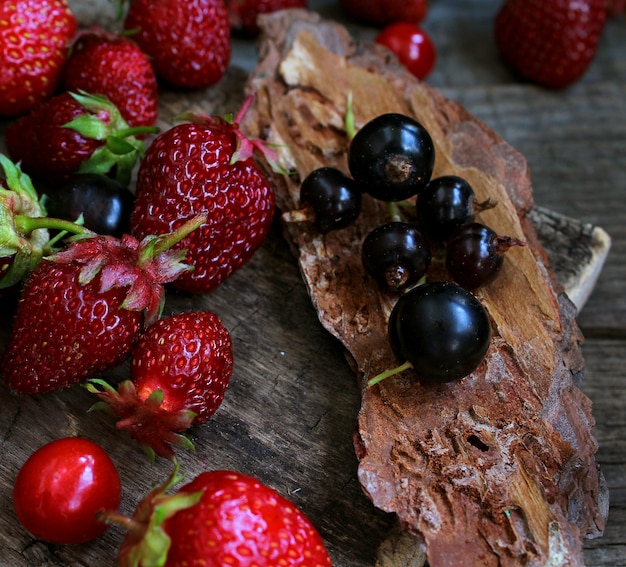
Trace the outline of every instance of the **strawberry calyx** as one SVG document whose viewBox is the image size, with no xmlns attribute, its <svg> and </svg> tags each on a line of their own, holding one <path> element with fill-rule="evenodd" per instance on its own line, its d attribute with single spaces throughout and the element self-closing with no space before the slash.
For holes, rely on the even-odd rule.
<svg viewBox="0 0 626 567">
<path fill-rule="evenodd" d="M 119 429 L 123 429 L 144 448 L 153 462 L 155 455 L 168 459 L 173 459 L 174 455 L 173 446 L 182 446 L 193 451 L 194 447 L 188 438 L 178 433 L 187 429 L 191 426 L 197 414 L 190 410 L 183 409 L 175 412 L 163 405 L 163 390 L 154 390 L 146 397 L 140 396 L 132 380 L 123 380 L 116 389 L 105 381 L 100 379 L 92 379 L 84 386 L 88 391 L 98 396 L 100 400 L 92 406 L 90 410 L 104 410 L 119 418 L 115 426 Z"/>
<path fill-rule="evenodd" d="M 145 142 L 136 136 L 157 133 L 158 127 L 144 126 L 130 127 L 124 119 L 116 106 L 104 96 L 90 94 L 81 90 L 77 93 L 69 93 L 87 112 L 75 118 L 62 126 L 73 130 L 85 138 L 104 142 L 88 159 L 81 163 L 77 173 L 92 173 L 105 174 L 115 169 L 115 178 L 121 183 L 128 185 L 131 179 L 132 171 L 138 159 L 142 158 L 145 152 Z"/>
<path fill-rule="evenodd" d="M 62 263 L 77 263 L 82 265 L 79 275 L 79 283 L 85 285 L 93 281 L 96 276 L 100 276 L 100 292 L 104 293 L 116 287 L 127 287 L 128 291 L 120 308 L 137 311 L 145 311 L 145 325 L 148 326 L 160 316 L 164 305 L 165 295 L 163 284 L 172 282 L 184 272 L 194 268 L 185 263 L 186 250 L 175 250 L 170 248 L 206 221 L 206 215 L 197 215 L 182 225 L 172 233 L 161 235 L 148 235 L 141 242 L 129 234 L 118 238 L 107 235 L 81 236 L 74 240 L 67 248 L 48 257 L 52 261 Z"/>
<path fill-rule="evenodd" d="M 14 163 L 4 155 L 0 153 L 0 165 L 4 173 L 4 183 L 0 178 L 0 256 L 3 260 L 4 273 L 0 273 L 0 289 L 14 286 L 36 267 L 44 255 L 50 252 L 53 244 L 48 229 L 52 229 L 73 234 L 94 234 L 81 224 L 45 216 L 45 206 L 38 196 L 29 176 L 22 171 L 19 165 Z"/>
<path fill-rule="evenodd" d="M 235 116 L 230 115 L 220 116 L 216 115 L 212 116 L 187 112 L 177 116 L 176 120 L 182 120 L 198 124 L 205 124 L 235 136 L 235 150 L 230 160 L 230 165 L 253 158 L 258 153 L 274 172 L 288 175 L 288 171 L 280 165 L 278 155 L 275 151 L 271 149 L 265 141 L 257 138 L 250 138 L 244 134 L 240 127 L 255 98 L 254 94 L 248 96 Z"/>
<path fill-rule="evenodd" d="M 128 532 L 121 547 L 118 560 L 120 567 L 158 567 L 166 564 L 168 552 L 171 545 L 171 539 L 162 526 L 166 521 L 180 511 L 193 507 L 199 503 L 203 495 L 203 491 L 191 492 L 180 492 L 170 495 L 166 494 L 171 488 L 182 481 L 184 477 L 179 474 L 179 464 L 175 463 L 173 471 L 165 482 L 152 490 L 139 502 L 132 517 L 124 516 L 118 513 L 106 511 L 98 513 L 98 519 L 106 523 L 124 527 Z"/>
</svg>

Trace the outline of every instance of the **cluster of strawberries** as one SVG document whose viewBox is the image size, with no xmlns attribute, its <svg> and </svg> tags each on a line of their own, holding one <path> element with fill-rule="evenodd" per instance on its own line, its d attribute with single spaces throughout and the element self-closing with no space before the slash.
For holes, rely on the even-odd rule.
<svg viewBox="0 0 626 567">
<path fill-rule="evenodd" d="M 207 421 L 222 403 L 233 369 L 232 336 L 215 313 L 195 311 L 161 318 L 167 284 L 190 293 L 209 293 L 252 257 L 270 231 L 275 209 L 274 189 L 255 159 L 260 156 L 276 168 L 273 153 L 259 141 L 245 138 L 238 125 L 253 99 L 249 97 L 234 119 L 195 115 L 159 134 L 156 127 L 159 83 L 188 88 L 204 88 L 221 80 L 230 59 L 232 14 L 223 0 L 133 0 L 124 17 L 124 28 L 135 32 L 125 36 L 100 29 L 78 30 L 77 20 L 65 0 L 8 0 L 0 3 L 0 52 L 7 55 L 0 78 L 0 114 L 10 119 L 5 138 L 8 156 L 0 154 L 0 293 L 10 290 L 19 295 L 11 334 L 2 359 L 2 379 L 13 393 L 37 396 L 81 383 L 120 419 L 118 424 L 153 455 L 174 460 L 174 446 L 191 444 L 180 432 Z M 214 513 L 217 498 L 234 512 L 238 503 L 248 517 L 252 506 L 266 529 L 254 534 L 239 534 L 239 549 L 266 549 L 279 564 L 283 557 L 305 558 L 288 564 L 331 565 L 320 536 L 300 511 L 269 488 L 235 473 L 218 475 L 198 476 L 192 498 L 169 531 L 197 528 L 198 515 Z M 79 221 L 48 217 L 39 189 L 58 184 L 81 172 L 115 178 L 127 186 L 138 163 L 129 233 L 119 237 L 94 231 Z M 131 357 L 131 377 L 116 388 L 96 377 Z M 273 9 L 282 2 L 249 1 L 236 3 L 241 29 L 252 35 L 243 6 L 255 11 Z M 119 555 L 136 557 L 146 534 L 130 533 Z M 164 490 L 180 479 L 175 474 L 159 493 L 148 495 L 137 514 L 165 502 Z M 233 550 L 219 548 L 197 552 L 221 564 Z M 188 551 L 168 549 L 160 550 L 172 562 L 193 560 Z M 180 511 L 180 498 L 175 497 L 169 517 Z M 246 504 L 239 493 L 244 490 L 255 500 Z M 133 525 L 152 519 L 136 517 Z M 203 542 L 211 534 L 197 533 Z"/>
</svg>

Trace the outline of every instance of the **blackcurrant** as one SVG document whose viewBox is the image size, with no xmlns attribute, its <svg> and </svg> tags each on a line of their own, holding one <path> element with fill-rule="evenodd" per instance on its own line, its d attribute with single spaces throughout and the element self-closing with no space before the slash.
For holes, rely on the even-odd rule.
<svg viewBox="0 0 626 567">
<path fill-rule="evenodd" d="M 398 360 L 408 362 L 422 381 L 429 382 L 446 382 L 460 379 L 474 371 L 484 359 L 490 345 L 491 329 L 488 314 L 480 302 L 472 293 L 453 282 L 433 282 L 417 286 L 404 294 L 396 303 L 390 316 L 388 329 L 390 345 Z"/>
<path fill-rule="evenodd" d="M 499 274 L 503 264 L 504 253 L 512 246 L 526 244 L 522 241 L 508 236 L 500 236 L 490 228 L 480 223 L 475 222 L 457 228 L 448 239 L 446 246 L 446 267 L 451 278 L 456 282 L 466 288 L 472 290 L 492 282 Z"/>
<path fill-rule="evenodd" d="M 338 169 L 330 167 L 322 167 L 312 171 L 302 182 L 300 190 L 300 200 L 301 206 L 309 206 L 313 211 L 313 219 L 320 232 L 325 233 L 347 226 L 355 221 L 361 212 L 362 194 L 355 184 L 354 180 L 344 174 Z"/>
<path fill-rule="evenodd" d="M 134 194 L 125 186 L 106 175 L 91 174 L 75 174 L 64 183 L 46 191 L 45 207 L 49 216 L 74 221 L 82 214 L 85 226 L 98 234 L 106 234 L 118 237 L 129 232 L 129 221 L 134 202 Z"/>
<path fill-rule="evenodd" d="M 495 202 L 491 200 L 487 200 L 481 203 L 477 202 L 473 189 L 468 181 L 461 177 L 454 175 L 446 175 L 431 179 L 425 189 L 419 193 L 416 205 L 417 219 L 421 228 L 434 239 L 440 241 L 445 241 L 456 228 L 462 225 L 473 221 L 476 213 L 493 206 Z"/>
<path fill-rule="evenodd" d="M 419 229 L 405 222 L 390 222 L 375 228 L 365 238 L 362 245 L 362 260 L 365 270 L 383 286 L 396 290 L 403 289 L 418 282 L 425 274 L 431 262 L 431 253 L 427 242 Z"/>
<path fill-rule="evenodd" d="M 348 163 L 351 174 L 362 190 L 380 200 L 387 201 L 400 201 L 415 195 L 425 187 L 432 174 L 435 158 L 434 144 L 430 135 L 423 125 L 411 117 L 396 112 L 376 116 L 357 131 L 350 144 L 348 154 Z"/>
</svg>

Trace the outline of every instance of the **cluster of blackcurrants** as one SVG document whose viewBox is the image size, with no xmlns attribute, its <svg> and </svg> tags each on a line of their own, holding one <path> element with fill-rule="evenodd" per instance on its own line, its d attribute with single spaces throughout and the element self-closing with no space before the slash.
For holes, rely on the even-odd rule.
<svg viewBox="0 0 626 567">
<path fill-rule="evenodd" d="M 301 217 L 292 215 L 292 220 L 312 219 L 322 234 L 348 226 L 361 215 L 363 192 L 389 204 L 393 220 L 375 228 L 366 236 L 362 244 L 362 259 L 365 270 L 385 288 L 402 292 L 390 315 L 388 332 L 391 348 L 396 356 L 403 364 L 371 379 L 370 386 L 406 368 L 412 368 L 423 382 L 446 382 L 460 379 L 474 371 L 484 359 L 491 341 L 491 327 L 487 311 L 471 291 L 494 280 L 502 268 L 504 252 L 511 246 L 525 244 L 515 238 L 500 236 L 487 226 L 475 221 L 475 214 L 496 204 L 490 200 L 478 202 L 470 184 L 460 176 L 448 175 L 431 179 L 435 160 L 435 147 L 429 132 L 416 120 L 403 114 L 389 113 L 374 118 L 355 133 L 351 140 L 348 153 L 349 176 L 333 167 L 322 167 L 311 172 L 302 182 L 300 191 Z M 425 282 L 433 257 L 433 248 L 443 258 L 450 281 Z M 411 209 L 412 220 L 402 220 L 399 211 Z M 406 200 L 416 197 L 414 207 Z"/>
</svg>

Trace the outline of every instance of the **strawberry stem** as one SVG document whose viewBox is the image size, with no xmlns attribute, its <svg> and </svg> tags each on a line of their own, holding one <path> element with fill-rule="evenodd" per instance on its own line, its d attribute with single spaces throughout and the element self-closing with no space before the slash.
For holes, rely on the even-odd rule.
<svg viewBox="0 0 626 567">
<path fill-rule="evenodd" d="M 139 260 L 139 265 L 142 266 L 146 264 L 154 258 L 166 251 L 183 239 L 192 232 L 206 222 L 206 215 L 199 214 L 186 222 L 173 232 L 159 236 L 151 240 L 145 247 Z"/>
<path fill-rule="evenodd" d="M 90 235 L 95 234 L 90 229 L 73 222 L 61 219 L 50 217 L 32 217 L 17 214 L 14 218 L 15 226 L 22 234 L 27 235 L 31 234 L 34 230 L 43 229 L 51 229 L 63 231 L 73 234 L 86 235 Z"/>
</svg>

